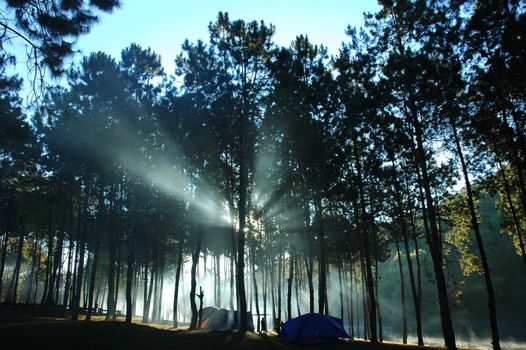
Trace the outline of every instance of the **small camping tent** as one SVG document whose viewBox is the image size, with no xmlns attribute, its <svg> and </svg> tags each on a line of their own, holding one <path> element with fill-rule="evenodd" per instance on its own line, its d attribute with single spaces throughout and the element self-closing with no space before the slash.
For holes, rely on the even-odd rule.
<svg viewBox="0 0 526 350">
<path fill-rule="evenodd" d="M 318 340 L 336 340 L 340 338 L 350 338 L 343 326 L 343 322 L 341 319 L 325 315 L 314 313 L 308 313 L 294 318 L 284 323 L 282 328 L 281 335 L 285 337 L 290 341 L 295 342 L 310 342 Z"/>
<path fill-rule="evenodd" d="M 237 329 L 237 311 L 232 311 L 224 309 L 219 309 L 212 307 L 203 308 L 203 313 L 201 325 L 202 328 L 208 330 Z M 248 330 L 254 330 L 251 312 L 247 312 Z"/>
</svg>

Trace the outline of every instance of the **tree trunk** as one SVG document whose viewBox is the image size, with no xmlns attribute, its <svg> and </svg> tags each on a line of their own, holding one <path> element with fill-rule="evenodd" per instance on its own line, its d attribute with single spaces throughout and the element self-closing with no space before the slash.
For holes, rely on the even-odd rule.
<svg viewBox="0 0 526 350">
<path fill-rule="evenodd" d="M 122 246 L 120 238 L 120 230 L 117 236 L 117 262 L 115 278 L 115 291 L 114 296 L 113 307 L 114 315 L 113 313 L 112 319 L 116 319 L 118 301 L 119 295 L 121 268 L 121 264 L 122 258 L 121 254 L 122 250 Z"/>
<path fill-rule="evenodd" d="M 46 262 L 44 289 L 40 304 L 45 308 L 46 303 L 48 294 L 48 290 L 52 295 L 52 291 L 50 291 L 49 281 L 50 281 L 52 271 L 53 255 L 53 250 L 54 236 L 53 231 L 52 218 L 53 202 L 50 202 L 48 209 L 48 252 Z"/>
<path fill-rule="evenodd" d="M 297 311 L 297 315 L 300 316 L 301 314 L 300 305 L 299 288 L 299 284 L 298 280 L 300 279 L 301 266 L 296 255 L 295 256 L 294 263 L 296 266 L 296 271 L 297 276 L 294 281 L 295 287 L 295 294 Z"/>
<path fill-rule="evenodd" d="M 314 291 L 313 274 L 314 262 L 313 241 L 312 235 L 310 231 L 310 214 L 307 202 L 304 206 L 305 216 L 305 221 L 307 237 L 308 244 L 307 248 L 308 251 L 305 255 L 305 262 L 307 275 L 307 279 L 309 290 L 309 312 L 314 314 Z"/>
<path fill-rule="evenodd" d="M 62 216 L 62 220 L 61 227 L 58 237 L 57 246 L 55 251 L 55 255 L 53 259 L 53 266 L 50 279 L 48 288 L 49 292 L 46 299 L 46 309 L 54 304 L 58 304 L 58 300 L 54 298 L 54 293 L 53 293 L 55 285 L 58 283 L 58 272 L 62 262 L 62 255 L 63 245 L 65 233 L 66 211 L 66 203 L 64 203 Z"/>
<path fill-rule="evenodd" d="M 239 211 L 239 225 L 237 253 L 236 276 L 236 283 L 238 300 L 239 330 L 241 334 L 247 331 L 247 305 L 245 292 L 244 273 L 245 264 L 244 261 L 245 239 L 246 211 L 248 182 L 248 123 L 247 92 L 244 86 L 242 95 L 243 101 L 243 106 L 239 124 L 240 128 L 239 135 L 241 156 L 240 159 L 239 201 L 238 209 Z"/>
<path fill-rule="evenodd" d="M 75 252 L 74 257 L 73 274 L 71 288 L 71 295 L 70 302 L 69 306 L 70 310 L 73 310 L 76 297 L 77 275 L 78 269 L 78 265 L 80 249 L 81 229 L 82 207 L 83 203 L 82 196 L 82 187 L 79 188 L 78 203 L 77 218 L 76 237 Z"/>
<path fill-rule="evenodd" d="M 427 211 L 430 227 L 430 232 L 429 243 L 435 275 L 440 311 L 442 328 L 445 344 L 448 350 L 457 350 L 454 331 L 449 308 L 449 304 L 447 286 L 442 266 L 442 257 L 440 253 L 439 236 L 436 220 L 435 208 L 431 192 L 430 181 L 427 170 L 427 164 L 425 152 L 423 144 L 421 127 L 416 115 L 413 114 L 412 122 L 414 127 L 417 144 L 417 159 L 422 175 L 422 183 L 424 190 L 427 207 Z"/>
<path fill-rule="evenodd" d="M 83 279 L 84 265 L 84 260 L 87 229 L 88 215 L 88 201 L 90 193 L 90 185 L 88 182 L 85 192 L 86 192 L 82 201 L 82 209 L 84 213 L 84 222 L 80 237 L 79 246 L 79 250 L 78 269 L 76 279 L 74 298 L 72 310 L 71 320 L 78 320 L 81 292 Z"/>
<path fill-rule="evenodd" d="M 474 231 L 481 261 L 483 269 L 485 282 L 488 295 L 488 304 L 492 337 L 493 350 L 500 350 L 500 344 L 497 320 L 495 295 L 490 273 L 488 261 L 482 239 L 480 231 L 473 197 L 473 193 L 470 182 L 466 163 L 465 162 L 455 122 L 454 120 L 451 120 L 453 134 L 457 150 L 457 154 L 460 160 L 466 188 L 468 202 L 468 206 L 470 213 L 472 227 Z"/>
<path fill-rule="evenodd" d="M 130 211 L 130 226 L 127 239 L 127 260 L 126 283 L 126 312 L 125 323 L 131 323 L 134 311 L 134 306 L 132 293 L 135 271 L 134 272 L 135 254 L 135 221 L 136 209 L 137 203 L 134 202 L 136 201 L 132 196 L 131 200 Z"/>
<path fill-rule="evenodd" d="M 526 264 L 526 254 L 522 232 L 521 224 L 516 212 L 512 199 L 511 194 L 511 188 L 506 176 L 505 171 L 499 159 L 498 163 L 503 183 L 507 204 L 511 213 L 514 224 L 515 229 L 519 244 L 519 247 L 521 251 L 521 255 L 524 263 Z"/>
<path fill-rule="evenodd" d="M 201 249 L 202 235 L 200 227 L 197 231 L 197 235 L 196 240 L 195 247 L 194 251 L 192 255 L 191 278 L 191 287 L 189 296 L 190 296 L 191 315 L 190 328 L 191 330 L 195 330 L 197 327 L 198 316 L 198 312 L 196 303 L 195 299 L 196 295 L 196 273 Z"/>
<path fill-rule="evenodd" d="M 63 302 L 64 310 L 69 304 L 70 288 L 72 264 L 73 260 L 73 253 L 74 241 L 73 237 L 74 221 L 73 193 L 70 193 L 70 200 L 69 215 L 70 213 L 69 222 L 69 236 L 68 253 L 67 264 L 66 277 L 64 285 L 64 289 Z"/>
<path fill-rule="evenodd" d="M 323 219 L 321 199 L 317 197 L 315 206 L 318 228 L 319 259 L 318 286 L 318 309 L 320 314 L 324 314 L 327 301 L 326 300 L 326 295 L 327 283 L 326 268 L 327 268 L 325 252 L 325 236 L 323 224 Z"/>
<path fill-rule="evenodd" d="M 252 269 L 252 274 L 253 284 L 255 303 L 257 318 L 257 330 L 259 333 L 261 329 L 260 327 L 260 323 L 261 319 L 259 305 L 259 298 L 257 282 L 256 276 L 255 263 L 256 258 L 255 255 L 254 250 L 256 250 L 252 247 L 251 255 Z M 253 245 L 255 244 L 254 242 Z"/>
<path fill-rule="evenodd" d="M 292 251 L 289 257 L 289 276 L 287 282 L 288 282 L 287 297 L 287 321 L 291 319 L 292 317 L 292 311 L 291 313 L 292 305 L 291 299 L 292 295 L 292 288 L 294 273 L 294 254 Z"/>
<path fill-rule="evenodd" d="M 402 235 L 405 251 L 407 264 L 409 272 L 410 282 L 412 292 L 415 315 L 418 346 L 424 346 L 422 327 L 421 305 L 420 300 L 420 294 L 417 290 L 409 246 L 408 230 L 404 212 L 401 190 L 398 182 L 395 180 L 395 191 L 398 213 L 398 218 Z M 405 288 L 401 287 L 404 294 L 403 298 L 404 326 L 404 341 L 407 341 L 407 326 L 405 310 Z M 401 266 L 401 261 L 399 261 L 400 277 L 403 285 L 403 272 Z M 396 240 L 398 256 L 400 260 L 400 254 L 398 244 Z M 415 249 L 419 249 L 416 240 L 416 232 L 415 234 Z M 417 261 L 418 268 L 419 270 L 419 261 Z M 418 250 L 416 253 L 418 260 Z M 394 159 L 391 159 L 394 165 Z"/>
<path fill-rule="evenodd" d="M 349 312 L 349 331 L 350 339 L 354 339 L 355 338 L 354 325 L 354 316 L 353 297 L 352 299 L 353 293 L 353 271 L 354 267 L 351 261 L 349 264 L 349 294 L 348 298 L 349 306 L 348 308 Z"/>
<path fill-rule="evenodd" d="M 406 304 L 405 295 L 405 287 L 401 255 L 398 241 L 397 237 L 394 237 L 395 244 L 396 248 L 398 264 L 399 269 L 400 285 L 401 298 L 402 314 L 403 339 L 403 344 L 407 344 L 407 335 L 408 337 L 407 324 Z"/>
<path fill-rule="evenodd" d="M 15 264 L 15 268 L 13 272 L 13 276 L 11 281 L 11 285 L 9 289 L 7 300 L 15 305 L 17 301 L 18 286 L 19 282 L 20 270 L 22 259 L 24 240 L 25 236 L 23 232 L 19 238 L 17 248 L 17 255 Z"/>
<path fill-rule="evenodd" d="M 108 234 L 109 246 L 108 251 L 109 249 L 107 283 L 108 287 L 107 304 L 107 311 L 105 319 L 108 320 L 115 318 L 115 311 L 116 307 L 115 300 L 115 276 L 116 254 L 116 238 L 114 221 L 115 197 L 115 184 L 112 184 L 109 196 L 108 226 L 109 230 Z"/>
<path fill-rule="evenodd" d="M 34 241 L 32 253 L 31 264 L 31 269 L 29 275 L 29 285 L 27 289 L 25 303 L 30 305 L 31 301 L 31 297 L 33 289 L 33 285 L 35 272 L 35 268 L 37 264 L 38 248 L 38 228 L 35 232 L 35 236 Z"/>
<path fill-rule="evenodd" d="M 282 318 L 282 282 L 283 258 L 283 254 L 281 251 L 278 256 L 278 270 L 276 283 L 277 287 L 277 320 L 278 326 L 281 322 Z"/>
<path fill-rule="evenodd" d="M 38 290 L 38 284 L 41 268 L 42 248 L 40 244 L 43 238 L 39 237 L 37 246 L 38 246 L 37 268 L 37 270 L 35 274 L 35 288 L 31 303 L 34 304 L 36 303 Z"/>
<path fill-rule="evenodd" d="M 175 280 L 174 298 L 173 303 L 174 303 L 173 310 L 173 327 L 176 328 L 178 327 L 178 298 L 180 279 L 183 261 L 183 241 L 181 237 L 178 244 L 177 265 Z"/>
<path fill-rule="evenodd" d="M 380 305 L 378 287 L 379 289 L 379 284 L 378 265 L 378 261 L 379 260 L 375 259 L 375 282 L 376 302 L 376 306 L 378 317 L 378 337 L 380 342 L 383 342 L 383 328 L 381 312 Z"/>
<path fill-rule="evenodd" d="M 361 213 L 360 214 L 360 224 L 362 239 L 363 252 L 365 263 L 365 275 L 368 299 L 368 311 L 369 327 L 371 335 L 370 340 L 374 343 L 378 341 L 377 330 L 377 326 L 376 301 L 374 287 L 374 281 L 372 271 L 370 250 L 369 243 L 369 235 L 367 221 L 365 194 L 361 168 L 361 160 L 355 143 L 354 152 L 356 166 Z"/>
<path fill-rule="evenodd" d="M 97 222 L 95 230 L 95 238 L 94 255 L 92 263 L 91 273 L 90 280 L 90 285 L 88 299 L 88 306 L 86 318 L 87 321 L 91 320 L 91 318 L 93 307 L 93 299 L 95 288 L 97 272 L 97 267 L 99 258 L 101 237 L 104 225 L 103 218 L 104 202 L 102 185 L 100 185 L 98 203 L 98 213 Z"/>
<path fill-rule="evenodd" d="M 1 301 L 2 293 L 2 284 L 6 258 L 7 253 L 7 249 L 9 241 L 8 242 L 9 236 L 9 230 L 6 230 L 2 244 L 2 257 L 0 263 L 0 299 Z"/>
</svg>

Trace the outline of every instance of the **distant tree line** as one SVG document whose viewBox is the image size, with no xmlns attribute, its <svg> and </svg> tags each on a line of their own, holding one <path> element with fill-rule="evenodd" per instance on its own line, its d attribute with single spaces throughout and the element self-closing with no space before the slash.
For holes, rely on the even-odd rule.
<svg viewBox="0 0 526 350">
<path fill-rule="evenodd" d="M 67 86 L 49 87 L 34 113 L 21 107 L 20 78 L 6 74 L 10 57 L 3 44 L 10 27 L 5 23 L 0 62 L 0 175 L 0 299 L 12 303 L 39 303 L 45 311 L 55 304 L 66 306 L 75 321 L 83 308 L 90 319 L 95 304 L 106 306 L 108 319 L 115 318 L 118 303 L 125 299 L 126 322 L 131 322 L 140 295 L 143 322 L 162 319 L 162 294 L 166 281 L 174 281 L 173 322 L 177 327 L 183 265 L 190 264 L 189 302 L 191 311 L 190 328 L 198 328 L 196 288 L 208 265 L 212 268 L 213 304 L 239 310 L 239 329 L 246 331 L 248 308 L 261 319 L 271 302 L 273 318 L 278 322 L 306 312 L 333 314 L 349 320 L 351 336 L 360 338 L 358 316 L 362 306 L 363 336 L 373 342 L 383 341 L 378 266 L 394 253 L 399 272 L 404 344 L 408 335 L 407 297 L 411 300 L 418 344 L 424 345 L 422 282 L 424 277 L 422 253 L 430 258 L 444 340 L 448 350 L 457 348 L 451 312 L 451 290 L 445 275 L 451 256 L 457 256 L 463 270 L 482 273 L 493 349 L 500 348 L 495 290 L 487 246 L 480 229 L 479 200 L 494 194 L 503 218 L 501 229 L 513 236 L 517 251 L 526 266 L 523 232 L 526 228 L 525 51 L 526 8 L 522 1 L 444 1 L 380 1 L 380 12 L 366 15 L 363 29 L 347 28 L 348 40 L 334 57 L 301 34 L 287 47 L 277 47 L 272 40 L 274 27 L 263 22 L 232 20 L 223 12 L 209 26 L 209 42 L 184 42 L 173 74 L 165 74 L 158 54 L 135 43 L 123 50 L 119 61 L 100 51 L 84 57 L 74 68 L 61 72 L 66 42 L 54 46 L 25 22 L 33 2 L 7 1 L 6 6 L 15 9 L 23 31 L 46 44 L 36 49 L 35 63 L 67 78 Z M 86 30 L 48 21 L 58 18 L 50 9 L 39 9 L 40 28 L 54 39 L 82 34 Z M 80 2 L 60 1 L 65 12 L 86 10 Z M 91 1 L 92 5 L 109 11 L 119 2 Z M 328 289 L 328 276 L 338 276 L 339 291 Z M 336 292 L 340 310 L 328 309 Z M 199 274 L 200 260 L 206 267 Z"/>
</svg>

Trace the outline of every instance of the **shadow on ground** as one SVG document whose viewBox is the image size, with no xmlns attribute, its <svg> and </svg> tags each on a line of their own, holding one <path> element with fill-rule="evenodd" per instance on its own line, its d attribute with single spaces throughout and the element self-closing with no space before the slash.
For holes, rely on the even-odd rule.
<svg viewBox="0 0 526 350">
<path fill-rule="evenodd" d="M 281 338 L 271 335 L 262 335 L 255 333 L 240 334 L 236 331 L 200 331 L 170 330 L 136 324 L 128 324 L 118 321 L 75 321 L 52 319 L 40 319 L 36 318 L 32 320 L 27 319 L 17 322 L 0 322 L 0 348 L 5 349 L 36 349 L 40 350 L 91 349 L 97 350 L 110 349 L 124 349 L 128 350 L 143 349 L 205 350 L 220 349 L 306 349 L 310 350 L 351 349 L 376 350 L 407 349 L 419 349 L 415 346 L 406 346 L 395 344 L 382 344 L 374 345 L 367 342 L 351 342 L 332 344 L 301 345 L 288 343 Z M 438 349 L 426 347 L 425 349 Z"/>
</svg>

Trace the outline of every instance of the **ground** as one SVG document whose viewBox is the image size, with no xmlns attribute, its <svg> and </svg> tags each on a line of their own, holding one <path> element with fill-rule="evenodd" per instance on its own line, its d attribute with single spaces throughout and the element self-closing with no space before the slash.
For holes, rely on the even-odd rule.
<svg viewBox="0 0 526 350">
<path fill-rule="evenodd" d="M 73 321 L 58 317 L 44 317 L 27 314 L 11 315 L 4 313 L 0 317 L 0 348 L 5 349 L 15 349 L 19 350 L 28 349 L 48 350 L 73 349 L 124 349 L 128 350 L 143 349 L 211 350 L 216 349 L 269 349 L 284 350 L 288 349 L 327 350 L 337 349 L 360 350 L 397 350 L 420 349 L 433 350 L 438 348 L 412 346 L 396 344 L 379 344 L 375 345 L 362 341 L 357 341 L 334 344 L 304 345 L 290 344 L 275 335 L 261 335 L 257 333 L 249 333 L 242 335 L 235 331 L 189 331 L 182 329 L 174 329 L 167 325 L 157 325 L 127 324 L 121 321 L 103 321 L 103 317 L 99 316 L 95 317 L 94 321 L 88 322 L 83 320 Z"/>
</svg>

